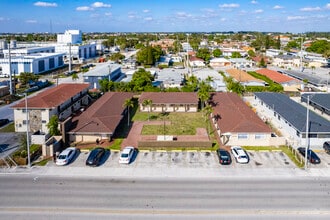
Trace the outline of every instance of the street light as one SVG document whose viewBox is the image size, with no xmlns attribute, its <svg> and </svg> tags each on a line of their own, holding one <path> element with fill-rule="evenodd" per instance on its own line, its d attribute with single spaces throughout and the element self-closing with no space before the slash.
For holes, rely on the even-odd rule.
<svg viewBox="0 0 330 220">
<path fill-rule="evenodd" d="M 27 93 L 25 93 L 25 103 L 26 119 L 26 134 L 27 150 L 28 164 L 28 168 L 31 168 L 30 153 L 29 138 L 29 123 L 27 102 Z"/>
</svg>

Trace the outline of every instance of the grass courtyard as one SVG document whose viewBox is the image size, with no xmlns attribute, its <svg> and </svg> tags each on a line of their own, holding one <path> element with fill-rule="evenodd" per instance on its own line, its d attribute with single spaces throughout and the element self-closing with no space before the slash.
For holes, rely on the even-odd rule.
<svg viewBox="0 0 330 220">
<path fill-rule="evenodd" d="M 196 128 L 203 128 L 207 129 L 207 122 L 204 117 L 202 113 L 198 112 L 194 113 L 177 113 L 173 112 L 169 113 L 150 113 L 150 114 L 142 112 L 137 111 L 132 120 L 135 121 L 148 121 L 148 114 L 150 121 L 158 121 L 162 123 L 158 125 L 144 125 L 141 135 L 157 135 L 161 134 L 172 135 L 196 135 Z"/>
</svg>

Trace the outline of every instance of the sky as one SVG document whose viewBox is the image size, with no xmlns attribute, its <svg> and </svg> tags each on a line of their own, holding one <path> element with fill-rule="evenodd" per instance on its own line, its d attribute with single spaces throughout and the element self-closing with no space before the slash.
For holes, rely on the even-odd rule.
<svg viewBox="0 0 330 220">
<path fill-rule="evenodd" d="M 0 0 L 0 33 L 62 33 L 66 30 L 73 29 L 78 29 L 84 32 L 198 32 L 247 31 L 303 33 L 313 31 L 330 32 L 330 0 L 229 0 L 225 1 L 213 0 L 107 0 L 103 1 L 87 0 L 51 0 L 47 1 L 19 0 Z"/>
</svg>

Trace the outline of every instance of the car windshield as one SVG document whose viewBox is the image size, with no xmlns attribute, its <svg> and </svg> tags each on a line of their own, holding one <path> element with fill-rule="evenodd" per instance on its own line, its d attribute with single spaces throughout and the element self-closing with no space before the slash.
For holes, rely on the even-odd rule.
<svg viewBox="0 0 330 220">
<path fill-rule="evenodd" d="M 127 158 L 128 156 L 128 154 L 126 153 L 124 153 L 122 154 L 121 155 L 122 158 Z"/>
<path fill-rule="evenodd" d="M 222 160 L 223 159 L 227 159 L 229 157 L 225 155 L 221 155 Z"/>
<path fill-rule="evenodd" d="M 66 155 L 59 155 L 59 157 L 57 158 L 62 159 L 66 159 Z"/>
<path fill-rule="evenodd" d="M 244 155 L 241 155 L 243 156 L 239 156 L 242 158 L 248 158 Z"/>
</svg>

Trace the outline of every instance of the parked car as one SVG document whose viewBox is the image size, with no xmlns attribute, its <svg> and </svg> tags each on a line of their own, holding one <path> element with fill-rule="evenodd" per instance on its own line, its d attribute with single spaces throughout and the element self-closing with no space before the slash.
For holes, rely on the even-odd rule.
<svg viewBox="0 0 330 220">
<path fill-rule="evenodd" d="M 307 152 L 307 159 L 310 163 L 314 164 L 318 164 L 322 161 L 320 159 L 314 151 L 310 149 L 308 149 Z M 302 156 L 305 157 L 306 148 L 304 147 L 301 147 L 297 148 L 297 149 Z"/>
<path fill-rule="evenodd" d="M 56 164 L 59 165 L 65 165 L 69 164 L 78 152 L 78 149 L 74 147 L 71 147 L 67 148 L 59 154 L 57 158 L 56 159 Z"/>
<path fill-rule="evenodd" d="M 330 141 L 326 141 L 328 142 L 324 142 L 323 147 L 323 148 L 327 154 L 330 154 Z"/>
<path fill-rule="evenodd" d="M 86 165 L 91 166 L 99 166 L 107 151 L 103 148 L 102 147 L 98 147 L 96 148 L 95 148 L 90 152 L 88 157 L 86 161 Z"/>
<path fill-rule="evenodd" d="M 241 147 L 237 146 L 232 146 L 231 149 L 233 155 L 234 155 L 236 162 L 241 163 L 247 163 L 249 162 L 249 158 L 247 154 Z"/>
<path fill-rule="evenodd" d="M 219 163 L 223 165 L 227 165 L 231 164 L 231 158 L 230 153 L 226 150 L 222 149 L 218 149 L 217 152 L 217 154 L 219 158 Z"/>
<path fill-rule="evenodd" d="M 9 123 L 10 122 L 9 119 L 0 119 L 0 127 L 1 127 Z"/>
<path fill-rule="evenodd" d="M 126 146 L 128 147 L 125 147 L 121 153 L 119 160 L 119 163 L 129 164 L 130 163 L 135 151 L 135 148 L 131 146 Z"/>
</svg>

